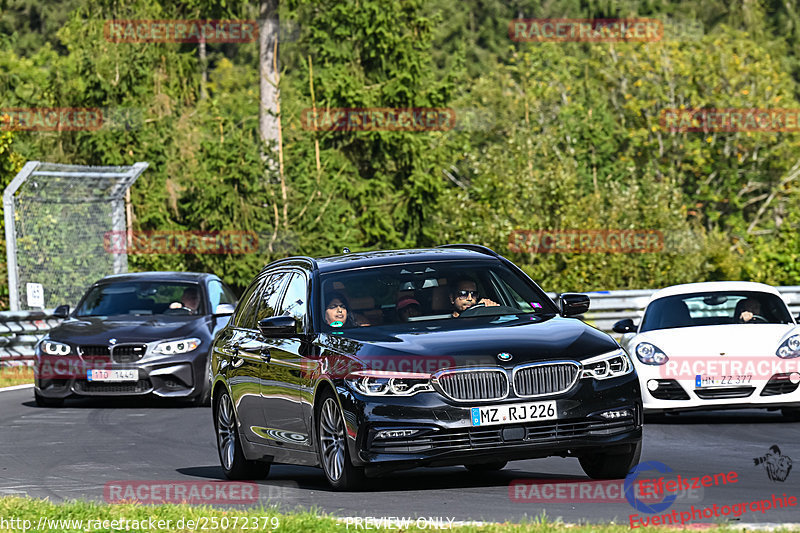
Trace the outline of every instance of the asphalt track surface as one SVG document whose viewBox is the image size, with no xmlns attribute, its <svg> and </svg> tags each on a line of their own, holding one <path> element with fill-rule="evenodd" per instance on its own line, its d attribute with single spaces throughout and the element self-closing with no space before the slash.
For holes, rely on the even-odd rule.
<svg viewBox="0 0 800 533">
<path fill-rule="evenodd" d="M 217 454 L 210 410 L 154 401 L 68 400 L 62 408 L 39 408 L 34 405 L 32 388 L 0 392 L 0 495 L 25 495 L 57 502 L 73 499 L 104 501 L 105 483 L 127 480 L 178 481 L 217 481 L 223 478 Z M 501 522 L 533 519 L 542 515 L 567 522 L 616 522 L 628 524 L 630 515 L 653 516 L 635 510 L 627 500 L 609 502 L 551 500 L 546 502 L 516 501 L 510 497 L 509 484 L 521 479 L 588 481 L 576 458 L 553 458 L 512 462 L 501 472 L 474 474 L 461 467 L 410 470 L 373 482 L 368 492 L 338 493 L 330 490 L 320 469 L 274 464 L 268 478 L 257 482 L 259 503 L 286 511 L 313 508 L 342 517 L 437 517 L 445 519 Z M 646 419 L 642 461 L 659 461 L 671 467 L 673 472 L 687 478 L 736 471 L 738 482 L 698 489 L 681 496 L 666 512 L 679 511 L 772 498 L 772 494 L 800 497 L 800 423 L 787 421 L 780 414 L 758 410 L 703 412 Z M 696 520 L 692 522 L 800 523 L 800 503 L 795 507 L 746 512 L 739 517 Z M 794 459 L 795 465 L 784 482 L 770 480 L 763 465 L 756 466 L 753 459 L 765 455 L 773 444 L 779 446 L 782 454 Z M 658 477 L 653 471 L 642 477 Z"/>
</svg>

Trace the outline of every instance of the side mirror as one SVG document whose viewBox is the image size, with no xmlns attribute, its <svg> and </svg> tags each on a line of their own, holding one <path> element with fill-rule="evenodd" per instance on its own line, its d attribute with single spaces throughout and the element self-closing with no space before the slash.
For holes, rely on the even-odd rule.
<svg viewBox="0 0 800 533">
<path fill-rule="evenodd" d="M 53 313 L 53 317 L 64 319 L 68 318 L 70 310 L 70 305 L 61 305 L 56 307 Z"/>
<path fill-rule="evenodd" d="M 214 316 L 228 316 L 233 314 L 235 310 L 235 306 L 231 304 L 218 304 L 214 312 Z"/>
<path fill-rule="evenodd" d="M 585 294 L 573 293 L 562 293 L 559 298 L 559 304 L 561 315 L 565 317 L 574 317 L 585 313 L 589 309 L 590 303 L 589 297 Z"/>
<path fill-rule="evenodd" d="M 266 317 L 258 322 L 258 328 L 265 337 L 291 338 L 299 336 L 297 329 L 297 321 L 295 317 L 289 316 Z"/>
<path fill-rule="evenodd" d="M 637 329 L 632 319 L 626 318 L 615 323 L 612 328 L 614 332 L 622 334 L 634 332 Z"/>
</svg>

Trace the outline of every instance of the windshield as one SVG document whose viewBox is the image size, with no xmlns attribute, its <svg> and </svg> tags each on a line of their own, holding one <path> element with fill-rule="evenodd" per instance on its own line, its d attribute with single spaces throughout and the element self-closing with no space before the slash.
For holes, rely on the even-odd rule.
<svg viewBox="0 0 800 533">
<path fill-rule="evenodd" d="M 92 287 L 76 311 L 75 316 L 146 315 L 196 315 L 204 312 L 204 307 L 200 296 L 199 285 L 190 283 L 158 282 L 121 282 L 99 285 Z"/>
<path fill-rule="evenodd" d="M 775 295 L 767 293 L 744 291 L 721 291 L 717 292 L 686 294 L 665 297 L 654 301 L 647 307 L 640 331 L 710 325 L 735 324 L 791 324 L 792 319 L 788 309 L 782 299 Z"/>
<path fill-rule="evenodd" d="M 479 316 L 508 317 L 508 320 L 491 321 L 501 323 L 517 319 L 522 315 L 541 315 L 558 313 L 547 294 L 537 290 L 524 279 L 499 262 L 431 262 L 360 269 L 356 271 L 331 273 L 322 276 L 322 313 L 324 326 L 327 330 L 392 325 L 411 330 L 430 321 L 462 321 Z"/>
</svg>

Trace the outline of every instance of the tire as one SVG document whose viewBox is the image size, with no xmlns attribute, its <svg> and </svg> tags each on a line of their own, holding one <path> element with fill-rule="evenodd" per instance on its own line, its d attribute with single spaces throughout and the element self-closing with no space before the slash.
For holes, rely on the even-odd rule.
<svg viewBox="0 0 800 533">
<path fill-rule="evenodd" d="M 628 445 L 598 453 L 579 457 L 580 464 L 585 473 L 592 479 L 620 479 L 625 478 L 632 468 L 639 462 L 641 455 L 641 440 L 634 445 Z"/>
<path fill-rule="evenodd" d="M 261 461 L 252 461 L 245 458 L 238 433 L 235 414 L 229 393 L 224 391 L 214 406 L 214 422 L 217 439 L 218 453 L 221 465 L 227 479 L 238 480 L 262 479 L 267 477 L 271 464 Z"/>
<path fill-rule="evenodd" d="M 191 400 L 191 405 L 206 407 L 210 406 L 211 396 L 211 354 L 208 355 L 205 367 L 205 378 L 201 386 L 199 394 Z"/>
<path fill-rule="evenodd" d="M 64 399 L 48 398 L 41 396 L 38 392 L 34 391 L 35 402 L 38 407 L 61 407 L 64 403 Z"/>
<path fill-rule="evenodd" d="M 506 466 L 508 462 L 506 461 L 499 461 L 495 462 L 480 464 L 472 464 L 464 465 L 466 469 L 472 472 L 490 472 L 502 470 Z"/>
<path fill-rule="evenodd" d="M 343 491 L 349 491 L 357 489 L 363 485 L 365 481 L 364 469 L 352 465 L 347 447 L 347 436 L 342 412 L 333 394 L 329 391 L 325 391 L 320 397 L 315 419 L 315 435 L 320 465 L 329 483 L 334 490 Z"/>
<path fill-rule="evenodd" d="M 782 415 L 791 421 L 800 421 L 800 408 L 782 408 L 781 411 Z"/>
</svg>

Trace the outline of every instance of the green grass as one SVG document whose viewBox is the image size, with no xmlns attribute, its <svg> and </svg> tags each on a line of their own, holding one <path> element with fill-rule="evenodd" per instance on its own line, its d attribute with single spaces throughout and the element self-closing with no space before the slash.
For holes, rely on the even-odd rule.
<svg viewBox="0 0 800 533">
<path fill-rule="evenodd" d="M 0 367 L 0 388 L 25 384 L 32 384 L 34 381 L 33 368 L 29 366 L 17 366 L 13 367 Z"/>
<path fill-rule="evenodd" d="M 0 498 L 0 531 L 22 531 L 25 526 L 36 530 L 42 517 L 51 521 L 50 525 L 43 521 L 41 531 L 61 532 L 114 531 L 156 531 L 163 532 L 194 531 L 259 531 L 341 533 L 367 530 L 326 515 L 315 512 L 279 513 L 270 508 L 217 509 L 212 507 L 168 504 L 162 505 L 119 504 L 113 505 L 83 501 L 74 501 L 61 504 L 55 504 L 45 500 L 8 496 Z M 616 525 L 571 525 L 550 521 L 542 515 L 526 523 L 518 524 L 493 524 L 482 526 L 467 526 L 455 527 L 451 530 L 429 528 L 425 531 L 455 531 L 461 533 L 491 533 L 498 532 L 529 533 L 565 532 L 630 533 L 630 529 L 626 524 Z M 372 528 L 373 531 L 418 531 L 414 525 L 405 530 L 394 528 Z M 59 520 L 83 520 L 82 525 L 53 524 Z M 710 531 L 735 531 L 735 529 L 719 527 Z M 669 528 L 641 528 L 663 532 Z M 383 513 L 376 511 L 374 515 L 379 518 Z M 190 529 L 188 520 L 195 522 Z M 112 520 L 123 520 L 116 525 Z M 440 514 L 446 516 L 446 509 Z M 108 521 L 106 525 L 98 522 Z"/>
</svg>

